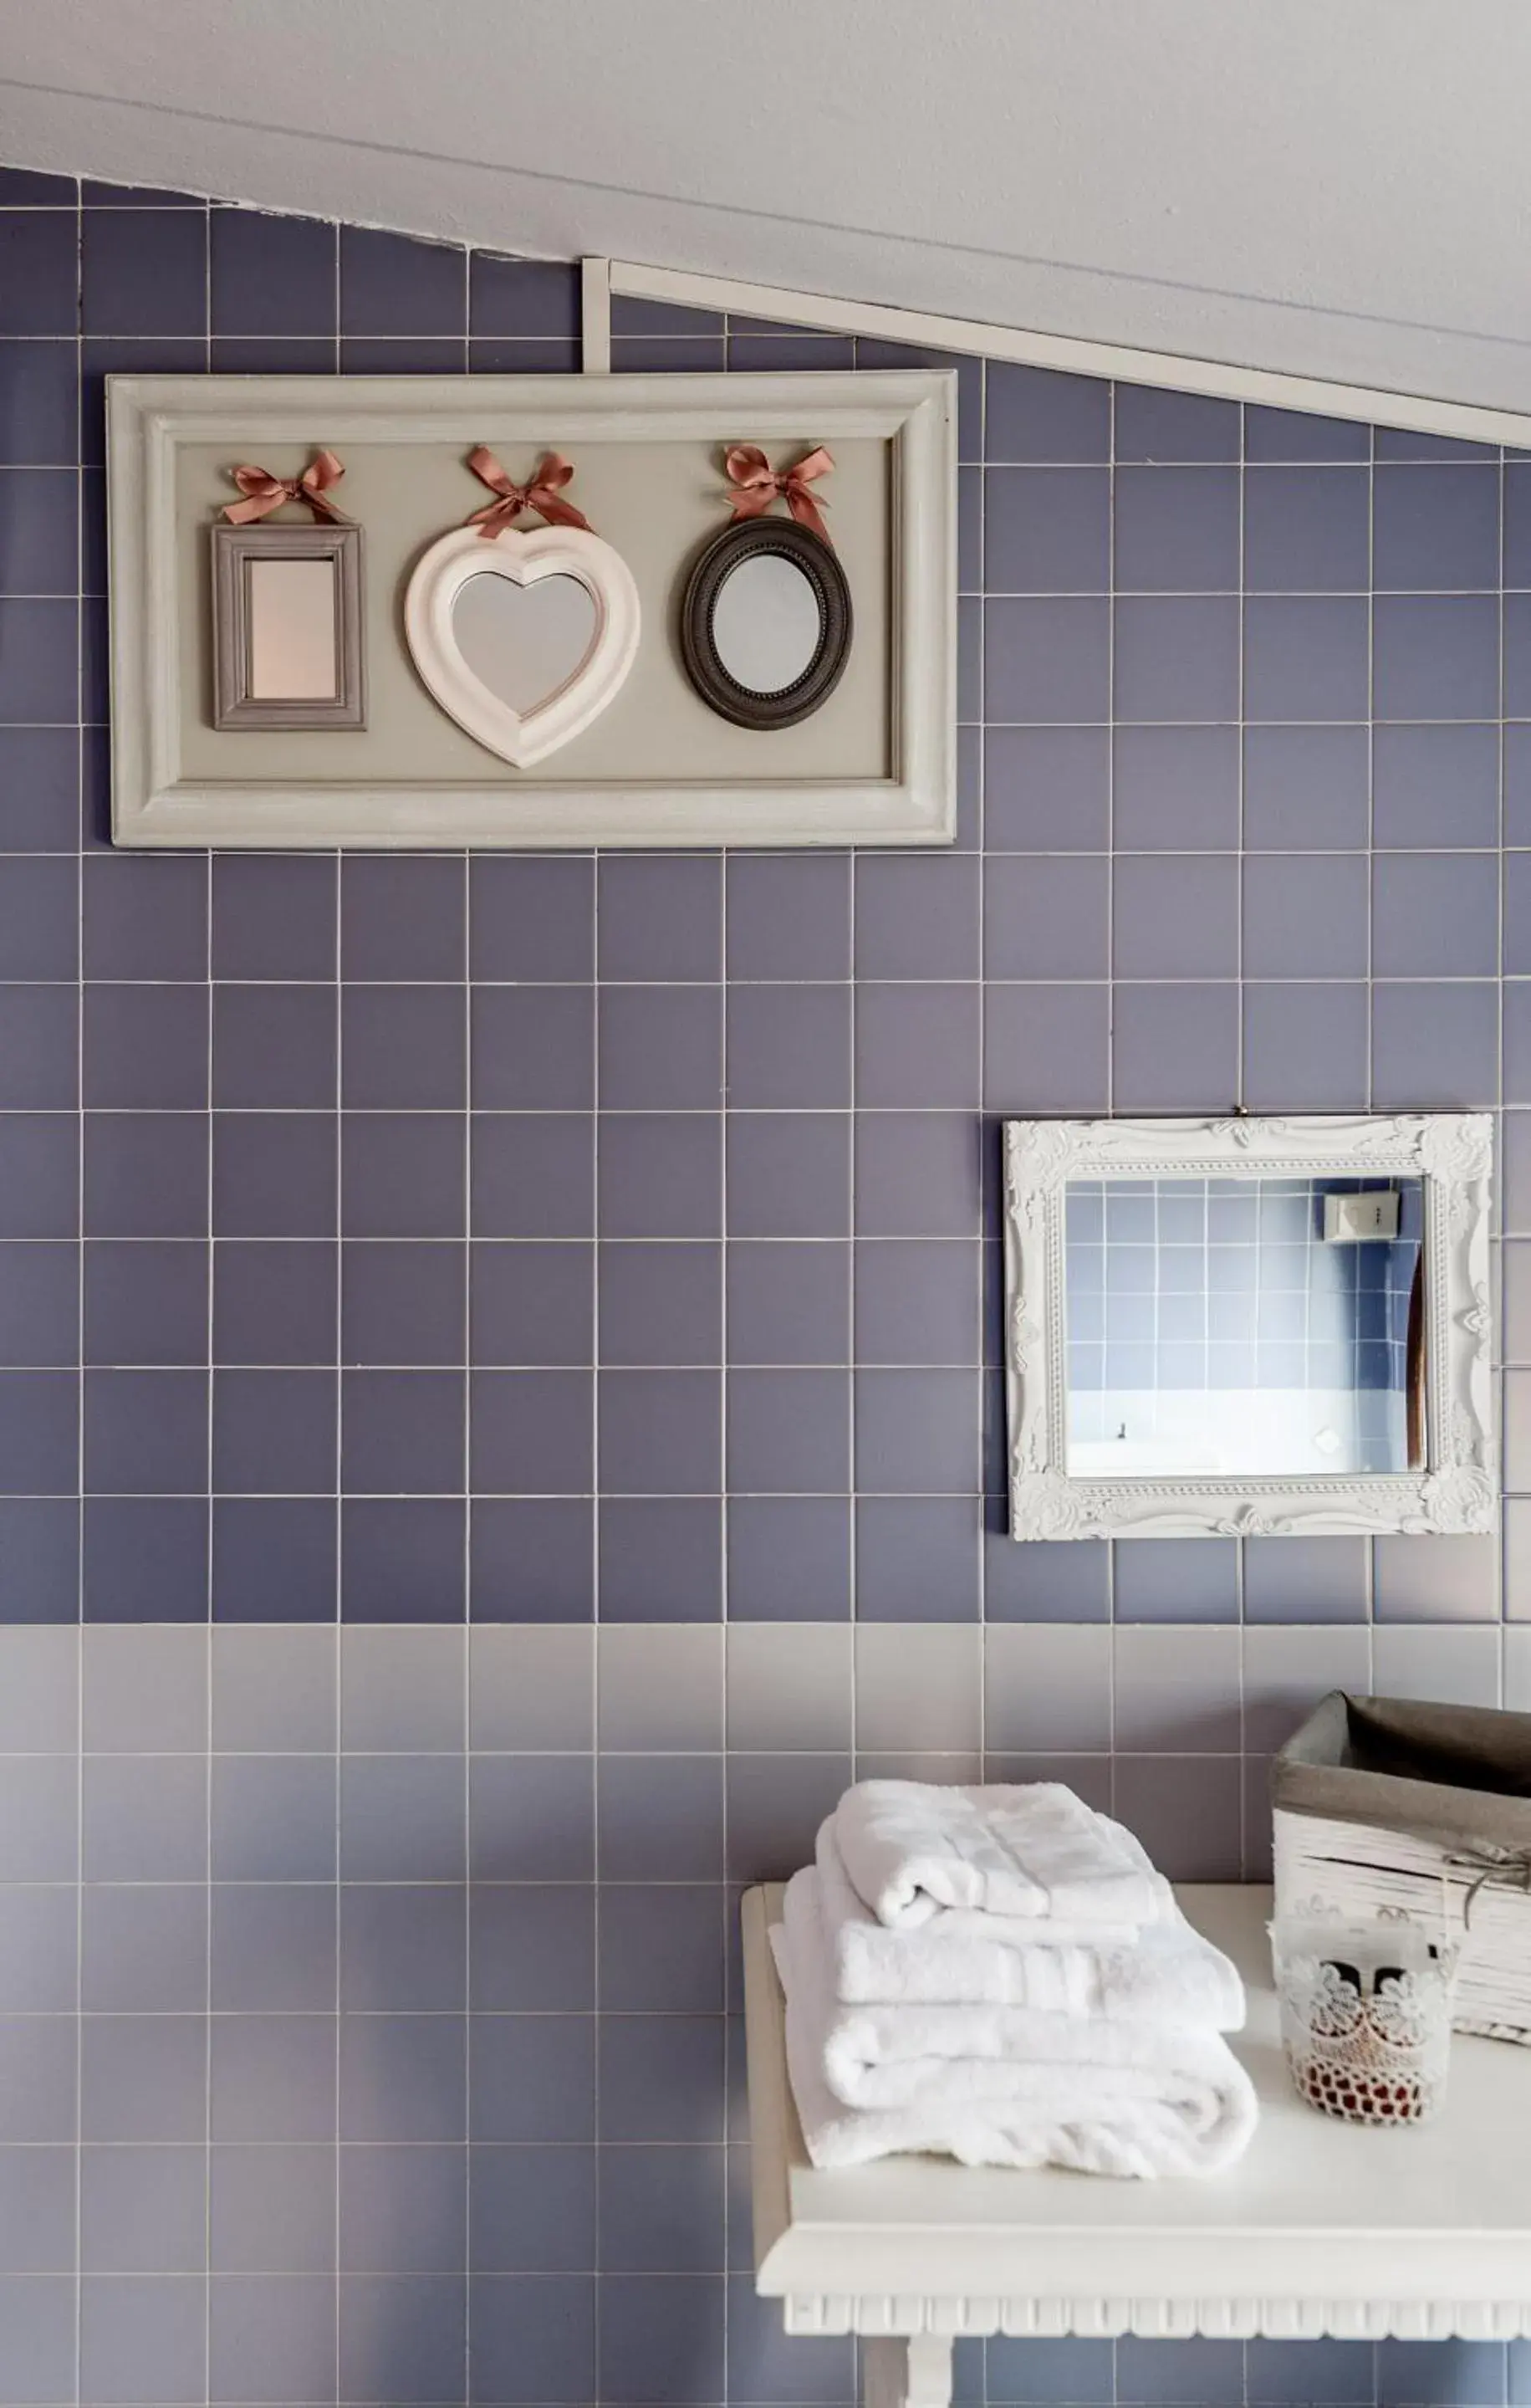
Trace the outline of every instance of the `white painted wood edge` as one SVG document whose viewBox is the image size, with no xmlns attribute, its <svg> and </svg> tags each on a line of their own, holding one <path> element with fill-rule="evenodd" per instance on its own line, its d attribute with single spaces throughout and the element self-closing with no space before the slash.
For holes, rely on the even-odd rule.
<svg viewBox="0 0 1531 2408">
<path fill-rule="evenodd" d="M 607 296 L 622 295 L 739 314 L 807 327 L 1042 367 L 1059 372 L 1132 382 L 1332 418 L 1375 423 L 1520 449 L 1531 447 L 1531 414 L 1256 368 L 1233 362 L 1209 360 L 817 294 L 614 259 L 608 262 Z"/>
</svg>

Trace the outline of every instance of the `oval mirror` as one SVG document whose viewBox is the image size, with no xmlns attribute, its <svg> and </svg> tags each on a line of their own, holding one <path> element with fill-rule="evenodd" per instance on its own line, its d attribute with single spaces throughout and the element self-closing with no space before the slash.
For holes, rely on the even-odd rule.
<svg viewBox="0 0 1531 2408">
<path fill-rule="evenodd" d="M 821 708 L 839 681 L 849 656 L 852 625 L 849 586 L 837 554 L 822 538 L 793 520 L 756 519 L 730 523 L 708 544 L 694 566 L 682 601 L 680 630 L 683 664 L 699 696 L 718 714 L 746 728 L 764 730 L 794 724 Z"/>
<path fill-rule="evenodd" d="M 747 552 L 723 580 L 713 607 L 712 638 L 722 666 L 742 690 L 764 695 L 774 695 L 792 685 L 811 665 L 821 638 L 823 616 L 818 594 L 799 563 L 781 552 Z"/>
<path fill-rule="evenodd" d="M 522 716 L 551 696 L 578 672 L 591 650 L 597 627 L 594 598 L 578 579 L 565 574 L 551 575 L 522 585 L 498 571 L 471 576 L 460 589 L 452 608 L 452 631 L 464 660 L 483 684 Z"/>
</svg>

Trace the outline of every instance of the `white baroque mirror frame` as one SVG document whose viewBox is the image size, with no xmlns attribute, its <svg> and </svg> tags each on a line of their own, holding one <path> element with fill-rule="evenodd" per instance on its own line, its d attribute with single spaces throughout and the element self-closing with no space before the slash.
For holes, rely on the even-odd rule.
<svg viewBox="0 0 1531 2408">
<path fill-rule="evenodd" d="M 1358 1534 L 1461 1535 L 1495 1529 L 1498 1501 L 1491 1357 L 1493 1326 L 1489 1239 L 1493 1127 L 1490 1114 L 1007 1122 L 1005 1127 L 1006 1358 L 1010 1529 L 1015 1540 Z M 1417 1177 L 1423 1182 L 1425 1332 L 1425 1468 L 1398 1475 L 1073 1479 L 1066 1467 L 1065 1187 L 1072 1180 L 1348 1176 Z"/>
</svg>

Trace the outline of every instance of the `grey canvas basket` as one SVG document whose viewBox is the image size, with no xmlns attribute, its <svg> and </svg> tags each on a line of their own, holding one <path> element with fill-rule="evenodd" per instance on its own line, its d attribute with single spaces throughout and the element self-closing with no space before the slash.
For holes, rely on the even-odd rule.
<svg viewBox="0 0 1531 2408">
<path fill-rule="evenodd" d="M 1330 1693 L 1275 1757 L 1272 1770 L 1278 1914 L 1315 1900 L 1366 1918 L 1390 1906 L 1441 1925 L 1463 1951 L 1455 2019 L 1458 2028 L 1531 2042 L 1531 1715 L 1472 1708 Z"/>
</svg>

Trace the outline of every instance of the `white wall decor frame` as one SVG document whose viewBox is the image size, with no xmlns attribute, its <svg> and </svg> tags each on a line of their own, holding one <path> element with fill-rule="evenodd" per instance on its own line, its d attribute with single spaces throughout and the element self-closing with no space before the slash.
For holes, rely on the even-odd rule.
<svg viewBox="0 0 1531 2408">
<path fill-rule="evenodd" d="M 1488 1113 L 1382 1116 L 1009 1122 L 1005 1125 L 1006 1371 L 1011 1536 L 1025 1541 L 1219 1535 L 1247 1537 L 1360 1533 L 1455 1535 L 1494 1530 L 1497 1515 L 1489 1241 L 1493 1123 Z M 1065 1190 L 1070 1180 L 1351 1176 L 1416 1176 L 1423 1182 L 1425 1343 L 1425 1466 L 1400 1475 L 1072 1479 L 1066 1470 Z"/>
<path fill-rule="evenodd" d="M 107 393 L 114 840 L 132 847 L 465 846 L 949 844 L 955 826 L 956 431 L 954 377 L 947 371 L 667 376 L 309 378 L 111 377 Z M 772 450 L 799 441 L 806 423 L 828 445 L 866 438 L 889 447 L 889 775 L 871 778 L 772 778 L 765 751 L 759 772 L 737 779 L 553 785 L 512 774 L 477 784 L 198 780 L 184 773 L 180 758 L 186 666 L 180 639 L 176 469 L 183 446 L 227 446 L 230 460 L 305 442 L 318 426 L 334 447 L 397 446 L 404 474 L 410 447 L 492 446 L 502 452 L 691 441 L 711 452 L 744 435 Z M 677 537 L 676 588 L 684 576 L 685 538 Z"/>
</svg>

